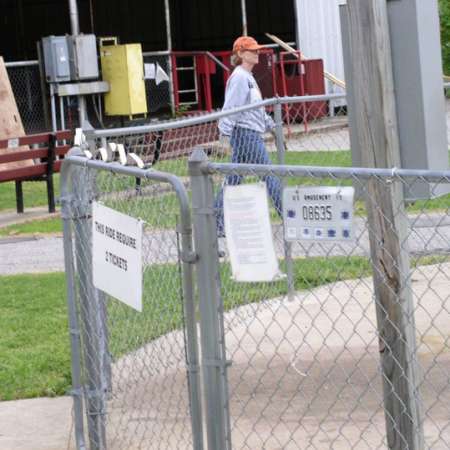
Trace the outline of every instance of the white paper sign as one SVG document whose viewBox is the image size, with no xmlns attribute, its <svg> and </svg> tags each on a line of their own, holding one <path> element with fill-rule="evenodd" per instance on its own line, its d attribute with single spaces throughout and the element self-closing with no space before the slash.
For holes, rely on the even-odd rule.
<svg viewBox="0 0 450 450">
<path fill-rule="evenodd" d="M 167 74 L 161 67 L 157 62 L 156 64 L 156 68 L 155 79 L 156 85 L 158 85 L 162 82 L 165 81 L 169 81 L 169 77 Z"/>
<path fill-rule="evenodd" d="M 285 188 L 283 192 L 283 212 L 285 235 L 287 241 L 303 240 L 312 241 L 350 241 L 354 239 L 353 226 L 353 209 L 354 187 L 309 187 Z"/>
<path fill-rule="evenodd" d="M 262 184 L 243 185 L 233 186 L 227 184 L 224 188 L 224 221 L 227 245 L 230 257 L 233 279 L 240 282 L 263 282 L 274 281 L 280 278 L 281 274 L 279 268 L 274 247 L 269 215 L 266 185 Z"/>
<path fill-rule="evenodd" d="M 143 222 L 95 202 L 93 202 L 93 222 L 92 226 L 93 240 L 93 280 L 94 286 L 137 310 L 142 312 L 142 234 Z"/>
<path fill-rule="evenodd" d="M 144 66 L 144 78 L 147 79 L 155 79 L 156 74 L 155 65 L 154 63 L 145 63 Z"/>
</svg>

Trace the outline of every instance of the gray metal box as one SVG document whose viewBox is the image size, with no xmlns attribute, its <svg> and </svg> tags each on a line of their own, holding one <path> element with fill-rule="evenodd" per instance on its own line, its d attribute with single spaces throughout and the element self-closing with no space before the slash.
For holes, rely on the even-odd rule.
<svg viewBox="0 0 450 450">
<path fill-rule="evenodd" d="M 99 77 L 98 57 L 97 53 L 96 38 L 94 34 L 82 34 L 75 36 L 67 36 L 67 44 L 69 52 L 70 61 L 71 79 L 74 81 L 90 79 L 95 79 Z"/>
<path fill-rule="evenodd" d="M 387 0 L 394 82 L 402 168 L 409 169 L 426 169 L 443 170 L 449 168 L 445 104 L 442 77 L 442 67 L 438 5 L 437 0 Z M 351 52 L 349 43 L 347 13 L 346 6 L 341 6 L 341 24 L 343 41 L 344 63 L 347 86 L 347 99 L 348 103 L 353 166 L 361 166 L 361 149 L 358 148 L 353 128 L 357 126 L 353 112 L 354 105 L 351 74 L 349 69 L 351 62 Z M 432 198 L 450 192 L 450 186 L 445 184 L 435 185 L 419 181 L 405 194 L 410 199 Z"/>
<path fill-rule="evenodd" d="M 46 79 L 49 82 L 57 82 L 70 81 L 70 70 L 69 57 L 66 36 L 50 36 L 42 38 Z"/>
</svg>

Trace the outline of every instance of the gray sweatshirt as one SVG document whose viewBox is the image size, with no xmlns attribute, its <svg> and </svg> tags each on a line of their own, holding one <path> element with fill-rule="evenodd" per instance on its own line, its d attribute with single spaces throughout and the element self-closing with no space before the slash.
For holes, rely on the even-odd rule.
<svg viewBox="0 0 450 450">
<path fill-rule="evenodd" d="M 262 99 L 261 93 L 255 79 L 251 73 L 239 66 L 237 66 L 228 80 L 226 86 L 223 110 L 242 106 L 256 102 Z M 222 135 L 231 136 L 232 131 L 235 126 L 246 128 L 262 133 L 271 130 L 275 125 L 271 117 L 265 111 L 265 107 L 255 108 L 255 109 L 225 117 L 219 120 L 218 128 Z"/>
</svg>

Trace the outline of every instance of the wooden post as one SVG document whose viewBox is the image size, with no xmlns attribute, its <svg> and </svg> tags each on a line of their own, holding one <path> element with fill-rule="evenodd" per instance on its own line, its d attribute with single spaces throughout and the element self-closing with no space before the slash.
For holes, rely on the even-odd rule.
<svg viewBox="0 0 450 450">
<path fill-rule="evenodd" d="M 419 389 L 419 375 L 415 337 L 414 309 L 411 287 L 409 253 L 407 247 L 408 224 L 404 206 L 403 187 L 401 181 L 378 180 L 374 178 L 367 182 L 366 200 L 378 328 L 379 334 L 379 347 L 381 362 L 388 449 L 419 450 L 424 448 Z M 354 112 L 358 144 L 362 151 L 363 165 L 367 167 L 386 168 L 400 167 L 400 156 L 388 21 L 386 0 L 347 0 L 347 8 L 350 42 L 352 86 L 355 101 Z"/>
</svg>

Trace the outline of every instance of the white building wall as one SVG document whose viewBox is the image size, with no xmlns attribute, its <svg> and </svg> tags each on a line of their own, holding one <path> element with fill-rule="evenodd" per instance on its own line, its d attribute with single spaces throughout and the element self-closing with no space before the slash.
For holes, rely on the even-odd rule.
<svg viewBox="0 0 450 450">
<path fill-rule="evenodd" d="M 298 25 L 297 35 L 300 41 L 300 49 L 307 58 L 319 59 L 323 59 L 325 70 L 331 73 L 341 80 L 345 80 L 339 10 L 339 5 L 345 3 L 345 0 L 293 0 L 297 3 L 298 19 Z M 342 93 L 343 89 L 327 80 L 326 81 L 326 89 L 328 93 Z"/>
</svg>

